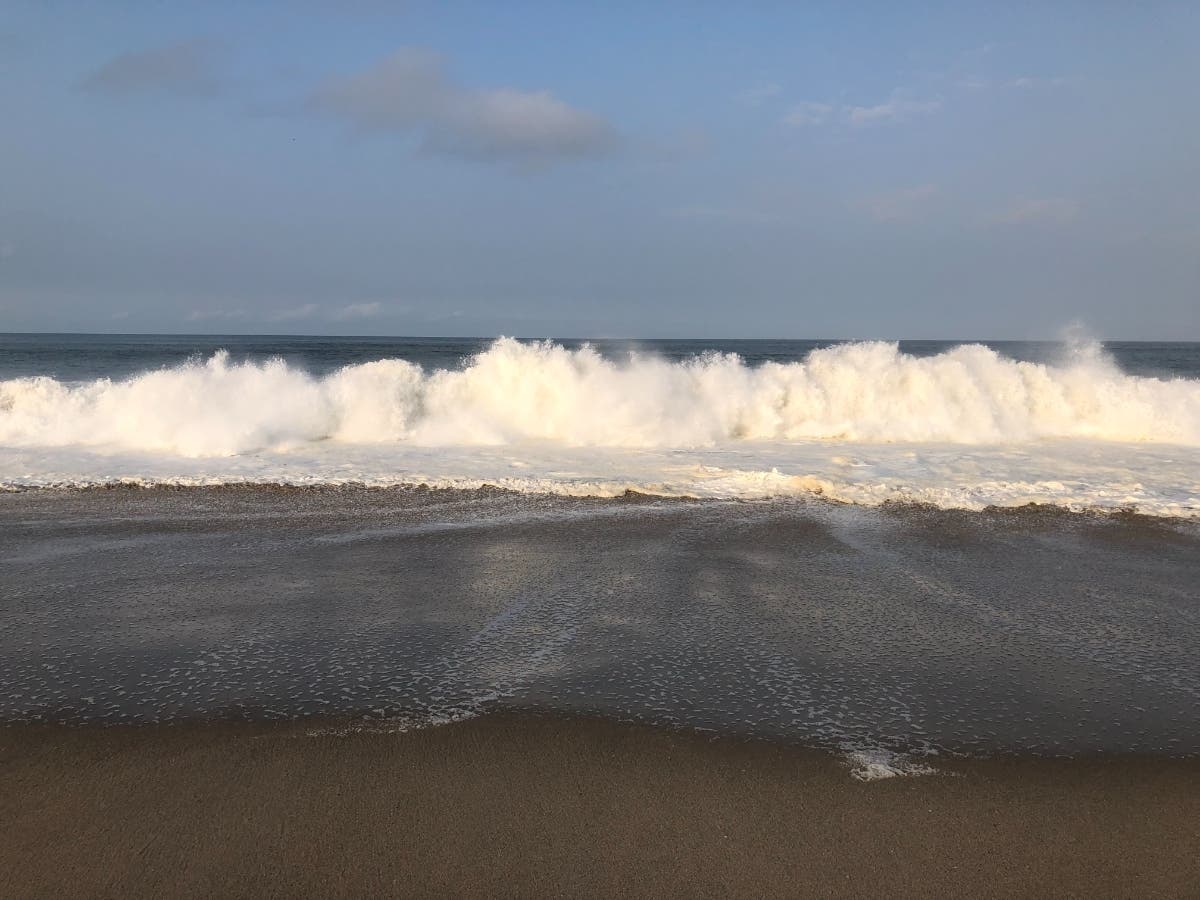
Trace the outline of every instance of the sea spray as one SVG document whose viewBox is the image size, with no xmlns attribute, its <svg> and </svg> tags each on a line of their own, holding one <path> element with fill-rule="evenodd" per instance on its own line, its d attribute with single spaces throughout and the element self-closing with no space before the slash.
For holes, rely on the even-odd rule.
<svg viewBox="0 0 1200 900">
<path fill-rule="evenodd" d="M 812 351 L 803 361 L 749 366 L 734 353 L 706 353 L 678 363 L 639 353 L 614 362 L 590 347 L 568 349 L 550 342 L 525 343 L 504 337 L 454 370 L 429 371 L 399 358 L 348 366 L 320 378 L 279 360 L 234 363 L 226 352 L 117 381 L 62 382 L 45 376 L 0 381 L 0 443 L 15 447 L 106 447 L 198 457 L 234 455 L 328 441 L 361 444 L 407 443 L 419 446 L 470 446 L 549 442 L 569 447 L 700 448 L 738 443 L 810 440 L 862 442 L 1018 443 L 1053 437 L 1200 445 L 1200 381 L 1147 378 L 1122 373 L 1095 345 L 1074 349 L 1062 365 L 1013 361 L 982 345 L 962 345 L 928 358 L 903 354 L 896 343 L 849 343 Z"/>
</svg>

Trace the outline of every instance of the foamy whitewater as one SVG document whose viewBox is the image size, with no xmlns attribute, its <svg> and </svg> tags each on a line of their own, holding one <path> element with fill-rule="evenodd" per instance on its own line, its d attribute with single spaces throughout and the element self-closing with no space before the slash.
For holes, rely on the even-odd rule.
<svg viewBox="0 0 1200 900">
<path fill-rule="evenodd" d="M 830 499 L 869 504 L 898 500 L 970 508 L 1043 502 L 1075 508 L 1128 509 L 1168 516 L 1200 516 L 1200 380 L 1124 374 L 1095 344 L 1073 346 L 1058 365 L 1015 361 L 981 345 L 962 345 L 930 357 L 906 356 L 895 343 L 852 343 L 814 350 L 801 361 L 750 366 L 735 354 L 711 352 L 680 362 L 636 352 L 616 361 L 587 346 L 578 349 L 501 338 L 454 370 L 429 370 L 404 359 L 381 359 L 317 376 L 281 360 L 232 362 L 226 352 L 129 377 L 71 382 L 45 376 L 0 380 L 0 484 L 9 488 L 113 482 L 204 484 L 235 482 L 457 486 L 495 485 L 515 490 L 610 496 L 628 491 L 704 497 L 757 497 L 816 493 Z"/>
</svg>

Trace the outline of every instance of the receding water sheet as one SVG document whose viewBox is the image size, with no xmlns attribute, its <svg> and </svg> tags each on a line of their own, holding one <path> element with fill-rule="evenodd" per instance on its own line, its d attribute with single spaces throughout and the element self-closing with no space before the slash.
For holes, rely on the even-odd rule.
<svg viewBox="0 0 1200 900">
<path fill-rule="evenodd" d="M 773 737 L 843 752 L 875 754 L 1144 752 L 1178 755 L 1200 752 L 1200 535 L 1193 522 L 1028 509 L 961 512 L 903 505 L 872 509 L 810 501 L 591 500 L 489 491 L 245 488 L 32 491 L 0 495 L 5 628 L 0 635 L 0 718 L 10 721 L 139 722 L 215 716 L 284 718 L 331 713 L 399 731 L 506 708 L 534 707 Z"/>
</svg>

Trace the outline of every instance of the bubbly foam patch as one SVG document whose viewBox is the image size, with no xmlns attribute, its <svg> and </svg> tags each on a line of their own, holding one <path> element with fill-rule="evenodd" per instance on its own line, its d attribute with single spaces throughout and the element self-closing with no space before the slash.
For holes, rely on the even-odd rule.
<svg viewBox="0 0 1200 900">
<path fill-rule="evenodd" d="M 350 366 L 319 379 L 282 361 L 235 363 L 225 353 L 116 382 L 105 379 L 73 384 L 45 377 L 0 381 L 0 442 L 13 446 L 88 446 L 170 453 L 188 457 L 227 456 L 321 442 L 472 446 L 542 441 L 577 447 L 693 448 L 732 443 L 792 441 L 989 443 L 1074 438 L 1200 445 L 1200 382 L 1126 376 L 1095 347 L 1078 349 L 1061 367 L 1010 360 L 981 345 L 964 345 L 927 359 L 902 354 L 895 343 L 851 343 L 814 351 L 802 362 L 748 366 L 736 355 L 711 353 L 678 363 L 638 354 L 616 362 L 591 349 L 501 339 L 454 371 L 429 371 L 397 358 Z"/>
<path fill-rule="evenodd" d="M 902 354 L 894 343 L 856 343 L 814 351 L 802 362 L 748 366 L 734 354 L 708 354 L 678 363 L 636 354 L 615 362 L 590 349 L 501 339 L 454 370 L 429 371 L 398 358 L 354 365 L 320 378 L 282 362 L 236 363 L 224 353 L 120 381 L 64 382 L 44 377 L 0 381 L 0 487 L 73 486 L 121 481 L 143 484 L 244 483 L 410 485 L 468 488 L 490 485 L 523 492 L 615 497 L 627 491 L 674 496 L 744 498 L 808 495 L 861 504 L 900 501 L 969 508 L 1046 503 L 1072 508 L 1127 509 L 1167 516 L 1200 516 L 1200 381 L 1124 375 L 1093 345 L 1076 346 L 1058 366 L 1013 361 L 979 345 L 965 345 L 925 359 Z"/>
<path fill-rule="evenodd" d="M 845 759 L 850 768 L 851 777 L 862 782 L 870 782 L 898 777 L 920 776 L 937 774 L 937 770 L 926 764 L 914 761 L 909 754 L 898 753 L 879 748 L 861 748 L 845 751 Z"/>
</svg>

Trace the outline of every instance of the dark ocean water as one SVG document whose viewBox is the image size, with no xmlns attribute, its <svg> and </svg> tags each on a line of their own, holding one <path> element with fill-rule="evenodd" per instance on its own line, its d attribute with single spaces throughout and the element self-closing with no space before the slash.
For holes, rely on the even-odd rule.
<svg viewBox="0 0 1200 900">
<path fill-rule="evenodd" d="M 208 358 L 221 349 L 228 351 L 232 362 L 280 358 L 319 377 L 344 366 L 393 358 L 404 359 L 430 369 L 451 369 L 490 346 L 492 338 L 324 337 L 320 336 L 0 334 L 0 380 L 35 375 L 51 376 L 68 382 L 104 378 L 121 379 L 144 371 L 174 366 L 194 358 Z M 605 355 L 616 359 L 631 352 L 650 353 L 675 362 L 708 352 L 735 353 L 751 366 L 767 362 L 796 362 L 814 350 L 844 342 L 836 340 L 590 340 L 555 338 L 554 342 L 573 349 L 587 343 Z M 1127 374 L 1166 378 L 1200 378 L 1200 342 L 1130 342 L 1112 341 L 1103 343 L 1104 349 Z M 1050 363 L 1062 362 L 1071 350 L 1062 342 L 979 341 L 966 339 L 950 341 L 900 340 L 900 351 L 918 357 L 932 356 L 964 343 L 982 343 L 1009 359 Z"/>
</svg>

